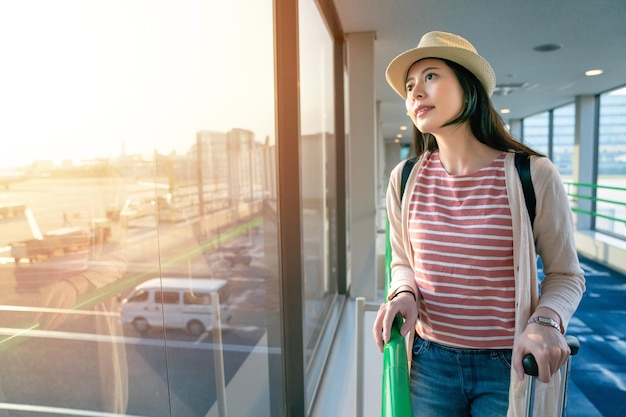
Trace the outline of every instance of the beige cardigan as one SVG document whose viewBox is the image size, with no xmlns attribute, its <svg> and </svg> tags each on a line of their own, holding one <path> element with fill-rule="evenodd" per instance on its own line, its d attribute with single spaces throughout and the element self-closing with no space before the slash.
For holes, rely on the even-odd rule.
<svg viewBox="0 0 626 417">
<path fill-rule="evenodd" d="M 574 231 L 569 202 L 557 170 L 548 158 L 531 158 L 531 174 L 536 196 L 536 216 L 533 229 L 526 209 L 522 187 L 514 162 L 514 153 L 508 153 L 505 163 L 505 174 L 513 227 L 516 305 L 515 341 L 524 330 L 529 317 L 538 306 L 548 307 L 559 314 L 564 330 L 577 307 L 585 289 L 583 272 L 579 265 L 574 239 Z M 392 170 L 386 197 L 386 203 L 390 226 L 390 241 L 392 249 L 392 277 L 388 297 L 392 297 L 400 286 L 408 286 L 418 293 L 413 270 L 413 255 L 408 233 L 408 207 L 410 198 L 401 199 L 399 195 L 404 160 Z M 547 417 L 556 416 L 560 375 L 556 373 L 548 384 L 538 383 L 535 396 L 535 415 Z M 511 369 L 508 417 L 523 417 L 525 384 L 517 378 L 515 371 Z M 537 254 L 541 255 L 545 277 L 541 285 L 541 298 L 538 293 Z M 413 190 L 421 162 L 417 162 L 407 181 L 406 190 Z"/>
</svg>

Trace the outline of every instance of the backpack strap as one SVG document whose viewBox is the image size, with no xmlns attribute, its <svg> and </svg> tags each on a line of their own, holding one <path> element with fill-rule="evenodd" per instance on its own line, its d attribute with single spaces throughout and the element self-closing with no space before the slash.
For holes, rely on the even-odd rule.
<svg viewBox="0 0 626 417">
<path fill-rule="evenodd" d="M 523 153 L 515 153 L 515 165 L 521 181 L 526 205 L 532 226 L 533 225 L 536 213 L 536 199 L 534 189 L 532 182 L 530 167 L 530 155 Z"/>
<path fill-rule="evenodd" d="M 403 167 L 401 181 L 400 197 L 403 198 L 406 186 L 407 181 L 412 169 L 416 162 L 416 158 L 412 158 L 407 160 Z"/>
</svg>

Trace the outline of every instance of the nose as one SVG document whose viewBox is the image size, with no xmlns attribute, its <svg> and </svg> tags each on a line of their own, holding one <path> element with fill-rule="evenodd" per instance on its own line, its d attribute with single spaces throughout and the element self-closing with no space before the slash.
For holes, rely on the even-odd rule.
<svg viewBox="0 0 626 417">
<path fill-rule="evenodd" d="M 413 86 L 412 90 L 408 93 L 407 98 L 408 100 L 409 98 L 413 100 L 420 99 L 424 97 L 424 93 L 423 89 L 416 84 L 416 85 Z"/>
</svg>

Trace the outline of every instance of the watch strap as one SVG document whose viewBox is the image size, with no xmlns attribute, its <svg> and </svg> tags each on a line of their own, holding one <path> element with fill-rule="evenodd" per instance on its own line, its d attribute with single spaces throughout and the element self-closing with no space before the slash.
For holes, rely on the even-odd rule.
<svg viewBox="0 0 626 417">
<path fill-rule="evenodd" d="M 557 330 L 562 333 L 560 325 L 556 321 L 551 318 L 542 316 L 531 317 L 527 322 L 527 324 L 534 324 L 534 323 L 555 328 Z"/>
</svg>

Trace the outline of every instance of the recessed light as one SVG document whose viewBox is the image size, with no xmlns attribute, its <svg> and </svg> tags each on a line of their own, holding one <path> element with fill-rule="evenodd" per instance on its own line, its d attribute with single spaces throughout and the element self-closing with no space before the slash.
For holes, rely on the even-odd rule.
<svg viewBox="0 0 626 417">
<path fill-rule="evenodd" d="M 403 137 L 404 136 L 400 133 L 399 133 L 395 136 L 399 139 Z"/>
<path fill-rule="evenodd" d="M 512 111 L 511 110 L 507 108 L 504 108 L 500 110 L 500 113 L 504 114 L 508 114 Z"/>
<path fill-rule="evenodd" d="M 549 43 L 545 44 L 539 45 L 532 49 L 538 52 L 550 52 L 555 51 L 562 48 L 562 45 L 553 43 Z"/>
<path fill-rule="evenodd" d="M 395 139 L 394 142 L 395 143 L 400 143 L 400 140 L 399 139 Z"/>
<path fill-rule="evenodd" d="M 409 128 L 405 125 L 401 125 L 403 126 L 400 126 L 400 130 L 405 131 Z"/>
<path fill-rule="evenodd" d="M 591 70 L 585 71 L 585 75 L 588 76 L 594 76 L 601 75 L 603 72 L 603 70 L 599 69 L 595 69 Z"/>
</svg>

